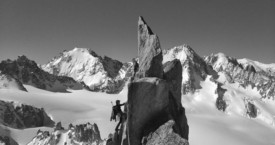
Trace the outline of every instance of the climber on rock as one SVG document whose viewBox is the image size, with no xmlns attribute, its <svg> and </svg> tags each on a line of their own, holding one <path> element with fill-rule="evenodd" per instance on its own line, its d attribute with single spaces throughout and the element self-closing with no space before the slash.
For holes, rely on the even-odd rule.
<svg viewBox="0 0 275 145">
<path fill-rule="evenodd" d="M 124 117 L 126 117 L 126 115 L 123 111 L 122 113 L 121 106 L 124 106 L 125 104 L 126 103 L 120 104 L 120 100 L 116 100 L 116 104 L 117 105 L 113 106 L 112 111 L 112 113 L 110 121 L 115 120 L 116 122 L 116 117 L 120 118 L 119 119 L 119 123 L 117 125 L 115 130 L 118 131 L 119 126 L 122 124 L 123 118 Z"/>
</svg>

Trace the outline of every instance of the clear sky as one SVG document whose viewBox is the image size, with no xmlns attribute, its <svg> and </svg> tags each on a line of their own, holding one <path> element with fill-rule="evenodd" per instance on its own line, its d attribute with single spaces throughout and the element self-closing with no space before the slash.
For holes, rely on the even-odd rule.
<svg viewBox="0 0 275 145">
<path fill-rule="evenodd" d="M 77 47 L 91 48 L 100 55 L 105 55 L 123 61 L 129 61 L 137 55 L 137 26 L 138 16 L 142 15 L 155 33 L 159 36 L 162 48 L 166 49 L 175 46 L 183 44 L 188 44 L 201 56 L 222 52 L 227 55 L 239 58 L 248 58 L 266 63 L 275 63 L 275 0 L 135 0 L 37 0 L 0 0 L 0 60 L 9 58 L 14 59 L 23 54 L 41 64 L 44 64 L 64 50 L 70 50 Z"/>
</svg>

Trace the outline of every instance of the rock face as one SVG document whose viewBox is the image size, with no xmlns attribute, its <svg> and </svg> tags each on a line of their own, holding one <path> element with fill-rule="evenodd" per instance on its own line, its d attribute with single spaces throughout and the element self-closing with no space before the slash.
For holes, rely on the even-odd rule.
<svg viewBox="0 0 275 145">
<path fill-rule="evenodd" d="M 106 56 L 102 57 L 98 55 L 90 49 L 86 48 L 76 48 L 69 51 L 65 51 L 58 57 L 52 59 L 49 63 L 42 66 L 42 69 L 52 74 L 59 76 L 64 76 L 71 77 L 77 81 L 85 83 L 89 88 L 90 90 L 95 91 L 100 91 L 110 93 L 116 93 L 120 92 L 125 82 L 125 76 L 129 65 L 126 63 L 124 64 L 117 60 L 115 60 Z"/>
<path fill-rule="evenodd" d="M 165 80 L 157 78 L 142 78 L 137 80 L 129 85 L 128 102 L 128 118 L 129 144 L 140 144 L 142 137 L 146 136 L 152 132 L 153 132 L 160 126 L 169 120 L 173 119 L 176 123 L 174 125 L 174 131 L 179 134 L 183 138 L 188 139 L 188 127 L 184 109 L 181 105 L 179 107 L 178 103 L 173 95 L 172 91 L 170 91 L 170 84 Z"/>
<path fill-rule="evenodd" d="M 133 81 L 129 83 L 128 90 L 128 101 L 126 106 L 127 116 L 127 120 L 121 128 L 119 133 L 119 137 L 122 138 L 122 144 L 126 145 L 157 144 L 177 144 L 188 143 L 188 138 L 189 128 L 187 123 L 187 119 L 185 115 L 185 110 L 182 106 L 181 101 L 181 80 L 182 68 L 179 60 L 173 60 L 166 62 L 163 67 L 162 51 L 159 46 L 160 46 L 157 36 L 153 34 L 151 30 L 140 16 L 139 21 L 138 33 L 139 43 L 139 65 L 138 76 Z M 121 144 L 121 139 L 118 140 L 118 142 L 114 141 L 114 145 Z M 156 136 L 159 132 L 161 136 Z"/>
<path fill-rule="evenodd" d="M 146 23 L 142 17 L 139 17 L 138 26 L 138 51 L 139 65 L 138 76 L 139 78 L 146 77 L 155 77 L 162 78 L 163 74 L 162 70 L 163 70 L 162 66 L 162 62 L 161 64 L 163 58 L 159 40 L 157 36 L 158 35 L 153 34 L 152 30 L 150 28 Z"/>
<path fill-rule="evenodd" d="M 3 74 L 0 70 L 0 89 L 15 89 L 24 91 L 28 91 L 27 90 L 23 85 L 21 82 L 9 75 L 7 74 Z"/>
<path fill-rule="evenodd" d="M 178 72 L 182 72 L 182 67 L 180 61 L 177 59 L 172 60 L 174 61 L 169 61 L 164 64 L 164 79 L 168 81 L 169 81 L 170 89 L 171 92 L 175 98 L 176 102 L 180 103 L 181 101 L 181 92 L 182 86 L 181 88 L 182 82 L 182 74 Z"/>
<path fill-rule="evenodd" d="M 60 122 L 56 123 L 56 124 L 54 128 L 54 130 L 64 130 L 64 128 L 62 126 L 61 122 Z"/>
<path fill-rule="evenodd" d="M 85 124 L 81 124 L 74 126 L 72 125 L 70 128 L 62 130 L 55 130 L 54 132 L 50 133 L 47 131 L 38 131 L 36 136 L 33 139 L 28 145 L 46 145 L 51 144 L 55 145 L 56 144 L 73 145 L 77 144 L 94 145 L 101 145 L 103 144 L 97 124 L 93 124 L 87 123 Z"/>
<path fill-rule="evenodd" d="M 14 128 L 21 129 L 33 127 L 49 126 L 53 126 L 55 124 L 54 123 L 51 119 L 46 113 L 43 108 L 36 108 L 32 106 L 22 104 L 14 102 L 8 102 L 2 101 L 0 99 L 0 113 L 1 115 L 0 120 L 0 124 Z"/>
<path fill-rule="evenodd" d="M 9 60 L 3 61 L 0 64 L 0 72 L 1 70 L 3 74 L 11 75 L 10 76 L 18 80 L 24 84 L 26 84 L 34 86 L 38 88 L 56 92 L 66 92 L 67 89 L 82 89 L 83 87 L 82 85 L 71 78 L 70 77 L 60 76 L 55 76 L 44 71 L 40 69 L 36 63 L 34 61 L 30 60 L 25 56 L 19 56 L 17 60 L 13 61 Z"/>
<path fill-rule="evenodd" d="M 16 142 L 11 138 L 7 136 L 0 136 L 0 145 L 18 145 L 18 143 Z"/>
<path fill-rule="evenodd" d="M 175 123 L 173 120 L 170 120 L 163 125 L 159 127 L 156 131 L 148 135 L 147 138 L 143 138 L 143 143 L 141 144 L 146 145 L 144 144 L 149 145 L 189 145 L 188 141 L 185 139 L 184 139 L 176 133 L 173 131 L 173 127 Z"/>
<path fill-rule="evenodd" d="M 142 78 L 130 84 L 128 90 L 128 118 L 129 136 L 130 144 L 134 144 L 136 145 L 140 144 L 143 136 L 143 131 L 145 131 L 146 126 L 154 125 L 155 129 L 159 126 L 166 121 L 167 117 L 165 111 L 165 107 L 167 107 L 169 102 L 169 97 L 167 97 L 169 94 L 169 87 L 165 80 L 160 79 L 156 78 Z M 163 122 L 162 119 L 166 119 Z M 161 121 L 157 122 L 154 121 Z"/>
<path fill-rule="evenodd" d="M 256 118 L 258 114 L 257 108 L 252 102 L 245 100 L 245 105 L 247 112 L 246 112 L 249 117 L 252 118 Z"/>
<path fill-rule="evenodd" d="M 217 88 L 215 93 L 218 95 L 216 102 L 216 106 L 218 110 L 223 111 L 225 111 L 227 106 L 226 101 L 224 99 L 224 95 L 226 91 L 226 89 L 224 89 L 220 86 L 222 86 L 222 84 L 218 83 Z"/>
<path fill-rule="evenodd" d="M 97 124 L 90 125 L 92 124 L 88 123 L 86 124 L 84 124 L 76 125 L 75 130 L 75 140 L 79 142 L 83 142 L 92 143 L 94 142 L 98 144 L 102 141 L 101 138 L 99 130 Z"/>
<path fill-rule="evenodd" d="M 255 67 L 246 63 L 242 62 L 243 63 L 239 63 L 237 59 L 230 57 L 224 55 L 224 54 L 220 53 L 218 54 L 212 55 L 205 58 L 205 60 L 208 64 L 212 65 L 214 69 L 218 72 L 222 72 L 228 75 L 230 80 L 227 81 L 230 82 L 237 82 L 241 84 L 244 88 L 248 86 L 249 85 L 253 87 L 254 88 L 255 86 L 260 93 L 262 97 L 263 98 L 274 99 L 275 93 L 275 78 L 272 74 L 274 73 L 264 71 L 263 69 L 256 69 L 259 71 L 256 71 Z"/>
</svg>

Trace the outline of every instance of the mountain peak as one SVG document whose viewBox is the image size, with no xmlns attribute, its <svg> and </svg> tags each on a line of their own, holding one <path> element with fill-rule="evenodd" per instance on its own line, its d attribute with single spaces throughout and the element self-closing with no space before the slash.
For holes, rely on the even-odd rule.
<svg viewBox="0 0 275 145">
<path fill-rule="evenodd" d="M 35 63 L 35 62 L 31 60 L 24 55 L 20 55 L 20 57 L 19 55 L 16 61 L 21 62 L 31 62 Z"/>
<path fill-rule="evenodd" d="M 144 32 L 148 35 L 153 35 L 154 34 L 150 27 L 148 26 L 146 22 L 142 16 L 139 16 L 138 25 L 138 29 L 142 30 Z"/>
<path fill-rule="evenodd" d="M 190 54 L 194 54 L 195 52 L 189 45 L 185 44 L 177 46 L 176 46 L 172 48 L 168 49 L 169 50 L 173 50 L 178 52 L 183 51 Z"/>
<path fill-rule="evenodd" d="M 176 46 L 174 47 L 163 51 L 164 55 L 163 63 L 169 61 L 170 61 L 176 58 L 180 60 L 182 62 L 183 62 L 188 59 L 200 58 L 201 57 L 197 54 L 196 53 L 189 45 L 183 44 L 184 45 Z"/>
<path fill-rule="evenodd" d="M 91 48 L 79 48 L 75 47 L 71 52 L 77 52 L 84 53 L 88 53 L 95 57 L 99 57 L 99 56 L 96 52 L 95 54 L 95 50 L 94 52 Z"/>
<path fill-rule="evenodd" d="M 62 76 L 67 76 L 71 77 L 77 81 L 85 83 L 91 90 L 96 91 L 104 91 L 110 93 L 116 93 L 120 89 L 119 87 L 125 83 L 121 81 L 122 77 L 126 70 L 121 70 L 123 65 L 120 61 L 112 59 L 106 56 L 102 57 L 96 54 L 92 49 L 88 48 L 74 48 L 73 50 L 67 51 L 62 53 L 62 55 L 56 58 L 52 59 L 49 63 L 42 66 L 43 70 L 55 75 Z"/>
</svg>

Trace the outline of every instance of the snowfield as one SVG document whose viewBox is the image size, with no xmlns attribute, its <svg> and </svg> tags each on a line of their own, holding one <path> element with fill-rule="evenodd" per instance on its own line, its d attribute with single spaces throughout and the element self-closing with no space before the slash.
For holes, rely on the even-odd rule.
<svg viewBox="0 0 275 145">
<path fill-rule="evenodd" d="M 229 84 L 225 83 L 222 87 L 227 90 L 225 94 L 225 99 L 228 104 L 228 107 L 225 113 L 217 110 L 215 104 L 217 94 L 215 94 L 216 84 L 210 80 L 210 76 L 206 80 L 200 83 L 202 89 L 197 91 L 191 95 L 184 95 L 182 98 L 182 103 L 186 110 L 189 127 L 189 139 L 190 145 L 256 145 L 275 145 L 275 129 L 274 125 L 275 113 L 275 102 L 272 100 L 261 100 L 258 92 L 250 87 L 242 88 L 237 84 Z M 0 99 L 3 100 L 16 101 L 38 107 L 43 107 L 48 114 L 52 117 L 55 122 L 61 121 L 64 128 L 68 128 L 69 123 L 77 124 L 90 122 L 98 125 L 102 138 L 107 138 L 109 133 L 113 133 L 116 123 L 114 122 L 110 122 L 111 106 L 111 101 L 115 102 L 116 99 L 120 99 L 122 103 L 125 102 L 127 98 L 127 87 L 119 94 L 114 95 L 110 94 L 96 92 L 92 92 L 84 90 L 68 90 L 72 93 L 56 93 L 35 88 L 31 86 L 25 85 L 25 88 L 30 92 L 10 89 L 0 89 Z M 31 141 L 39 129 L 52 131 L 52 128 L 43 127 L 20 130 L 0 126 L 1 130 L 5 128 L 10 130 L 10 134 L 20 145 L 24 145 Z M 254 102 L 258 109 L 259 115 L 255 118 L 249 118 L 246 114 L 245 109 L 244 98 Z M 220 76 L 219 81 L 223 81 L 223 77 L 221 73 Z"/>
<path fill-rule="evenodd" d="M 95 123 L 98 125 L 102 138 L 107 138 L 109 133 L 113 133 L 115 128 L 116 124 L 115 122 L 110 122 L 110 118 L 112 106 L 111 101 L 114 103 L 116 99 L 120 99 L 122 102 L 126 101 L 127 89 L 122 91 L 119 95 L 114 95 L 103 93 L 92 92 L 84 90 L 68 90 L 72 93 L 56 93 L 35 88 L 31 86 L 25 85 L 29 92 L 7 89 L 0 89 L 0 99 L 3 100 L 12 101 L 12 100 L 31 105 L 38 107 L 43 107 L 56 123 L 61 121 L 64 128 L 68 128 L 69 123 L 72 123 L 73 125 L 90 122 L 91 123 Z M 44 127 L 42 128 L 36 128 L 20 130 L 7 128 L 11 131 L 11 135 L 19 144 L 24 145 L 31 141 L 36 134 L 38 129 L 45 130 L 45 128 L 48 130 L 54 130 L 49 128 Z"/>
<path fill-rule="evenodd" d="M 249 87 L 245 89 L 241 87 L 237 84 L 226 84 L 222 87 L 228 90 L 225 94 L 226 101 L 229 105 L 225 113 L 221 112 L 216 109 L 215 103 L 217 96 L 215 93 L 215 83 L 211 82 L 209 77 L 203 82 L 201 82 L 202 89 L 194 94 L 190 95 L 183 96 L 182 101 L 184 108 L 185 106 L 189 127 L 189 141 L 190 145 L 233 145 L 275 145 L 275 137 L 274 139 L 275 131 L 274 121 L 275 117 L 275 102 L 272 100 L 260 100 L 260 96 L 256 90 Z M 259 109 L 258 112 L 259 116 L 255 118 L 249 118 L 246 114 L 245 105 L 243 100 L 244 98 L 251 99 Z"/>
</svg>

